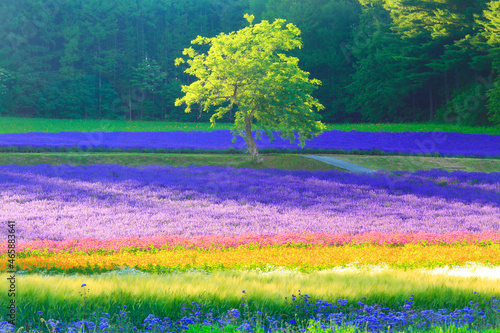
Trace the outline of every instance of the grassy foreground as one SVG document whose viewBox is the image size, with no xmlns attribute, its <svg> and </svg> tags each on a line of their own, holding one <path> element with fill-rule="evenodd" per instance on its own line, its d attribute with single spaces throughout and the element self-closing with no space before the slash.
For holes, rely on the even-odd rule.
<svg viewBox="0 0 500 333">
<path fill-rule="evenodd" d="M 328 171 L 329 170 L 341 170 L 340 168 L 315 160 L 291 154 L 267 154 L 263 156 L 264 160 L 263 164 L 257 164 L 250 160 L 248 154 L 219 154 L 215 155 L 205 154 L 167 154 L 145 153 L 83 153 L 0 153 L 0 165 L 7 165 L 11 164 L 24 165 L 51 164 L 58 165 L 67 164 L 72 165 L 117 164 L 133 166 L 146 165 L 171 165 L 177 167 L 185 167 L 190 165 L 209 166 L 219 166 L 240 168 L 242 167 L 258 169 L 271 168 L 290 170 Z"/>
<path fill-rule="evenodd" d="M 435 275 L 418 271 L 390 270 L 366 269 L 357 271 L 339 270 L 321 271 L 305 274 L 293 270 L 273 269 L 267 271 L 227 271 L 207 273 L 202 271 L 168 275 L 138 274 L 128 271 L 89 276 L 71 276 L 17 275 L 18 293 L 16 293 L 17 319 L 20 324 L 39 317 L 38 311 L 42 311 L 45 319 L 51 318 L 66 321 L 74 320 L 94 311 L 104 311 L 110 313 L 126 305 L 133 323 L 138 326 L 149 313 L 173 319 L 181 317 L 183 304 L 202 303 L 219 314 L 233 308 L 241 308 L 243 295 L 250 311 L 261 311 L 273 316 L 282 315 L 293 319 L 297 314 L 294 306 L 300 299 L 300 293 L 310 295 L 312 304 L 317 299 L 336 302 L 340 299 L 345 299 L 359 309 L 358 300 L 368 304 L 376 303 L 396 310 L 413 295 L 414 306 L 423 309 L 454 309 L 469 306 L 470 301 L 477 302 L 479 307 L 486 307 L 487 301 L 500 294 L 500 285 L 497 280 L 482 278 L 470 278 Z M 7 274 L 0 274 L 0 290 L 8 290 Z M 6 306 L 6 299 L 2 297 L 0 306 Z M 292 301 L 292 295 L 297 295 L 298 301 Z"/>
<path fill-rule="evenodd" d="M 85 132 L 96 131 L 133 131 L 209 131 L 214 130 L 210 126 L 210 122 L 190 123 L 147 121 L 97 120 L 46 119 L 16 118 L 12 117 L 0 117 L 0 133 L 52 132 L 75 131 Z M 427 132 L 434 131 L 466 133 L 470 133 L 493 134 L 500 135 L 500 127 L 477 127 L 459 126 L 452 124 L 422 123 L 411 123 L 407 124 L 327 124 L 327 130 L 333 130 L 350 131 L 352 130 L 374 132 L 382 131 L 393 132 L 416 132 L 423 131 Z M 217 123 L 215 129 L 230 129 L 233 124 L 227 123 Z M 259 129 L 258 125 L 254 125 L 254 129 Z"/>
<path fill-rule="evenodd" d="M 414 172 L 420 170 L 424 170 L 437 169 L 449 171 L 454 171 L 458 170 L 470 172 L 500 172 L 500 159 L 459 158 L 435 157 L 411 156 L 383 156 L 361 155 L 350 155 L 341 154 L 337 155 L 323 155 L 328 156 L 363 166 L 375 170 L 386 170 L 393 171 L 402 170 Z"/>
<path fill-rule="evenodd" d="M 344 170 L 316 160 L 292 154 L 263 154 L 264 163 L 260 165 L 252 162 L 247 154 L 169 154 L 147 153 L 74 153 L 0 153 L 0 165 L 28 165 L 47 164 L 60 165 L 64 164 L 75 165 L 110 164 L 117 164 L 133 166 L 148 165 L 170 165 L 178 167 L 185 167 L 190 165 L 209 166 L 219 166 L 239 168 L 243 167 L 256 169 L 271 168 L 290 170 L 324 171 L 335 170 Z M 470 172 L 500 172 L 500 159 L 453 158 L 410 156 L 390 156 L 350 155 L 341 154 L 337 155 L 323 155 L 346 161 L 376 170 L 386 170 L 393 171 L 400 170 L 411 171 L 435 169 L 450 171 L 460 170 Z"/>
<path fill-rule="evenodd" d="M 415 329 L 410 332 L 442 333 L 480 333 L 478 332 L 487 333 L 498 333 L 500 330 L 493 329 L 489 329 L 478 331 L 473 329 L 469 329 L 465 327 L 458 328 L 453 325 L 453 326 L 447 328 L 437 327 L 430 330 L 421 331 Z M 335 331 L 329 328 L 321 328 L 317 322 L 310 322 L 308 327 L 305 330 L 305 332 L 310 333 L 325 333 L 329 332 L 344 333 L 353 333 L 357 332 L 356 327 L 346 326 L 340 326 L 335 328 Z M 204 327 L 197 325 L 186 331 L 186 333 L 233 333 L 237 332 L 236 327 L 232 326 L 219 328 L 218 326 L 208 327 Z M 404 330 L 402 331 L 398 331 L 398 333 L 405 333 L 410 331 Z"/>
</svg>

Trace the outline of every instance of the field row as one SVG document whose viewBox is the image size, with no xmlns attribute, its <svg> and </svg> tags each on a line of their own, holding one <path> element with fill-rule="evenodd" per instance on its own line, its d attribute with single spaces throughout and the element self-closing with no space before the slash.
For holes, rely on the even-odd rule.
<svg viewBox="0 0 500 333">
<path fill-rule="evenodd" d="M 113 321 L 114 331 L 131 332 L 134 325 L 141 331 L 161 331 L 160 326 L 171 332 L 181 332 L 191 325 L 217 323 L 224 326 L 230 323 L 244 331 L 254 332 L 263 324 L 270 332 L 281 326 L 296 333 L 312 319 L 323 325 L 355 325 L 363 332 L 366 326 L 371 332 L 399 332 L 410 327 L 428 329 L 434 326 L 469 326 L 479 328 L 497 327 L 500 322 L 498 303 L 499 287 L 497 280 L 458 277 L 452 278 L 415 271 L 410 274 L 401 270 L 370 270 L 342 273 L 331 271 L 304 274 L 296 271 L 256 269 L 249 271 L 187 272 L 182 274 L 152 275 L 131 270 L 97 275 L 52 276 L 32 274 L 24 276 L 18 274 L 19 292 L 17 298 L 19 320 L 31 327 L 40 326 L 40 318 L 55 318 L 48 323 L 57 331 L 65 331 L 70 327 L 85 325 L 92 330 L 94 326 L 97 332 L 110 332 Z M 6 275 L 0 275 L 0 288 L 5 289 L 8 283 Z M 0 301 L 2 308 L 5 304 L 3 297 Z"/>
<path fill-rule="evenodd" d="M 320 172 L 290 171 L 271 169 L 259 170 L 216 167 L 194 167 L 178 168 L 167 166 L 130 167 L 115 165 L 70 166 L 64 165 L 14 166 L 0 166 L 0 213 L 5 220 L 17 221 L 17 240 L 26 241 L 38 239 L 60 241 L 72 238 L 94 238 L 99 239 L 141 237 L 165 234 L 192 237 L 212 235 L 227 236 L 247 234 L 315 233 L 338 234 L 357 234 L 371 232 L 394 233 L 500 232 L 500 173 L 477 173 L 434 171 L 380 173 L 365 175 L 334 171 Z M 6 238 L 7 228 L 0 228 L 0 235 Z"/>
<path fill-rule="evenodd" d="M 335 130 L 325 132 L 307 142 L 304 148 L 298 147 L 298 138 L 293 142 L 280 138 L 278 133 L 274 133 L 275 141 L 262 133 L 260 138 L 256 136 L 256 143 L 260 150 L 271 152 L 297 152 L 308 153 L 312 152 L 331 153 L 337 153 L 348 152 L 354 154 L 394 154 L 448 156 L 460 156 L 496 158 L 500 157 L 500 135 L 472 134 L 436 132 L 368 132 L 354 131 L 346 132 Z M 70 151 L 74 152 L 85 151 L 116 151 L 173 152 L 226 152 L 241 153 L 246 150 L 245 140 L 240 136 L 235 137 L 233 142 L 233 134 L 228 130 L 216 130 L 211 132 L 201 131 L 147 132 L 70 132 L 48 133 L 37 132 L 27 133 L 0 134 L 0 150 L 7 152 L 15 152 Z"/>
<path fill-rule="evenodd" d="M 113 270 L 120 267 L 128 267 L 147 272 L 162 272 L 185 271 L 193 269 L 200 269 L 209 271 L 222 270 L 265 268 L 269 265 L 273 266 L 306 271 L 327 269 L 354 264 L 361 266 L 383 264 L 393 268 L 431 268 L 449 266 L 461 266 L 473 262 L 490 265 L 500 266 L 500 244 L 487 246 L 470 245 L 464 246 L 438 246 L 408 245 L 400 247 L 376 246 L 354 247 L 350 246 L 334 247 L 322 247 L 302 248 L 278 247 L 250 249 L 246 248 L 207 251 L 189 250 L 163 250 L 141 251 L 110 254 L 92 253 L 58 253 L 47 255 L 40 254 L 28 257 L 20 256 L 15 262 L 21 271 L 38 272 L 45 271 L 67 273 L 100 273 Z M 4 272 L 8 271 L 8 257 L 4 255 L 5 266 L 0 269 Z"/>
<path fill-rule="evenodd" d="M 373 246 L 398 247 L 409 245 L 434 246 L 433 245 L 462 247 L 471 245 L 482 246 L 488 246 L 500 244 L 500 233 L 488 232 L 479 233 L 459 232 L 439 234 L 431 233 L 391 233 L 370 232 L 358 234 L 284 233 L 273 235 L 246 234 L 234 236 L 204 236 L 188 238 L 172 235 L 165 235 L 153 237 L 141 237 L 96 239 L 92 238 L 70 239 L 60 241 L 46 240 L 36 240 L 17 243 L 16 248 L 17 254 L 26 257 L 43 255 L 72 253 L 105 254 L 147 251 L 170 250 L 186 250 L 211 251 L 237 249 L 288 248 L 336 247 L 347 246 L 356 248 Z M 0 248 L 0 255 L 8 252 L 7 244 L 1 243 Z"/>
</svg>

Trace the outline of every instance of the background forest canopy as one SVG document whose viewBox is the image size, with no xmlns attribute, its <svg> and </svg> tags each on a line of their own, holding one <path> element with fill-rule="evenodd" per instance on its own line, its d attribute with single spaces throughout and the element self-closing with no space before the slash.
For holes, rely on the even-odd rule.
<svg viewBox="0 0 500 333">
<path fill-rule="evenodd" d="M 300 59 L 299 67 L 323 82 L 313 95 L 326 107 L 321 112 L 323 122 L 410 122 L 433 121 L 472 125 L 500 124 L 500 1 L 479 0 L 160 0 L 18 0 L 0 2 L 0 115 L 49 118 L 158 120 L 179 121 L 209 121 L 206 113 L 199 120 L 197 111 L 186 115 L 181 107 L 174 107 L 174 100 L 182 96 L 181 84 L 188 85 L 194 79 L 183 72 L 184 68 L 174 66 L 174 61 L 197 35 L 211 37 L 243 28 L 247 23 L 243 16 L 246 12 L 255 15 L 254 23 L 282 18 L 296 25 L 302 31 L 303 49 L 288 52 Z M 233 121 L 234 112 L 221 121 Z"/>
</svg>

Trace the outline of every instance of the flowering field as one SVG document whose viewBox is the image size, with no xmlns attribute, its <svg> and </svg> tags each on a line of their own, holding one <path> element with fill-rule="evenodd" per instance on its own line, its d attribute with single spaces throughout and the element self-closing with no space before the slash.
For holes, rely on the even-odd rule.
<svg viewBox="0 0 500 333">
<path fill-rule="evenodd" d="M 369 265 L 383 265 L 395 268 L 429 268 L 445 266 L 460 266 L 473 262 L 500 266 L 500 245 L 481 246 L 468 244 L 457 246 L 449 246 L 407 245 L 402 247 L 380 246 L 353 247 L 349 246 L 335 247 L 305 246 L 301 248 L 281 247 L 249 248 L 203 251 L 197 249 L 157 250 L 111 253 L 87 252 L 69 253 L 53 253 L 47 256 L 45 252 L 23 253 L 17 263 L 20 270 L 33 272 L 42 271 L 60 272 L 100 273 L 126 267 L 148 272 L 168 272 L 201 269 L 209 271 L 229 269 L 233 270 L 255 268 L 264 269 L 269 266 L 303 270 L 321 270 L 355 264 L 362 266 Z"/>
<path fill-rule="evenodd" d="M 233 273 L 276 268 L 312 274 L 340 267 L 381 265 L 399 270 L 458 266 L 463 267 L 473 263 L 500 267 L 500 172 L 484 173 L 449 172 L 436 170 L 411 172 L 402 171 L 361 174 L 333 171 L 320 172 L 195 166 L 179 167 L 149 165 L 138 167 L 102 164 L 85 166 L 47 165 L 26 166 L 0 165 L 0 217 L 16 223 L 17 250 L 16 266 L 27 278 L 54 274 L 98 276 L 122 269 L 153 274 L 144 283 L 156 276 L 164 278 L 194 271 L 231 274 L 214 285 L 226 286 Z M 323 301 L 316 297 L 315 316 L 308 314 L 313 307 L 306 294 L 301 301 L 301 309 L 281 305 L 263 320 L 268 332 L 285 322 L 296 328 L 293 315 L 320 321 L 325 329 L 325 318 L 331 318 L 330 323 L 364 326 L 374 332 L 389 326 L 401 329 L 411 324 L 422 327 L 452 323 L 459 326 L 489 327 L 500 324 L 498 301 L 490 296 L 499 289 L 479 280 L 475 286 L 483 286 L 489 297 L 467 305 L 473 290 L 447 288 L 445 296 L 441 280 L 431 288 L 432 278 L 416 281 L 423 288 L 415 293 L 418 304 L 430 304 L 430 300 L 463 305 L 462 309 L 416 310 L 411 297 L 397 310 L 339 294 L 352 287 L 354 277 L 344 278 L 345 286 L 330 287 L 331 280 L 321 283 Z M 500 156 L 498 135 L 442 133 L 371 133 L 330 131 L 305 145 L 313 149 L 376 150 L 395 153 L 437 153 L 444 155 Z M 0 134 L 0 146 L 84 147 L 170 149 L 244 149 L 241 140 L 232 145 L 230 131 L 187 132 L 185 137 L 173 132 L 139 133 L 113 132 Z M 140 297 L 104 288 L 92 301 L 105 306 L 125 303 L 136 312 L 134 322 L 141 322 L 145 331 L 162 330 L 179 333 L 190 324 L 202 323 L 237 324 L 238 329 L 253 331 L 255 319 L 243 319 L 244 308 L 235 311 L 238 301 L 225 302 L 220 293 L 207 300 L 213 305 L 223 304 L 227 311 L 218 318 L 195 307 L 190 315 L 185 310 L 178 321 L 147 315 L 166 307 L 154 293 L 142 295 L 138 304 L 130 304 Z M 68 293 L 64 291 L 38 296 L 41 280 L 24 287 L 22 299 L 30 303 L 21 311 L 23 319 L 32 320 L 43 311 L 62 316 L 69 323 L 74 313 L 68 309 L 51 312 L 47 308 L 62 309 Z M 93 322 L 80 320 L 67 325 L 51 322 L 53 329 L 75 331 L 83 325 L 105 332 L 111 325 L 105 315 Z M 358 285 L 367 287 L 378 302 L 390 302 L 396 299 L 386 291 L 402 284 L 399 275 L 390 287 L 366 286 L 368 278 Z M 187 293 L 170 295 L 170 308 L 189 299 Z M 128 312 L 122 309 L 116 316 L 121 331 Z M 7 245 L 0 243 L 0 258 L 7 259 Z M 289 150 L 297 146 L 277 139 L 276 143 Z M 7 228 L 0 228 L 0 236 L 7 240 Z M 276 148 L 266 141 L 260 147 Z M 4 260 L 0 273 L 8 271 Z M 262 291 L 261 302 L 270 294 Z M 195 288 L 203 288 L 203 279 Z M 79 300 L 69 299 L 71 305 Z"/>
<path fill-rule="evenodd" d="M 130 167 L 114 165 L 71 166 L 39 165 L 35 166 L 0 166 L 0 213 L 4 218 L 18 222 L 17 238 L 22 241 L 29 241 L 37 238 L 61 241 L 70 238 L 140 237 L 161 234 L 189 237 L 212 235 L 226 236 L 252 233 L 261 234 L 300 233 L 304 232 L 333 234 L 346 233 L 357 234 L 366 232 L 405 233 L 500 232 L 500 173 L 476 173 L 433 171 L 382 173 L 363 175 L 334 171 L 322 172 L 239 169 L 219 167 L 195 167 L 177 168 L 169 166 Z M 0 234 L 6 238 L 6 229 L 0 229 Z"/>
<path fill-rule="evenodd" d="M 196 167 L 178 168 L 167 166 L 128 167 L 116 165 L 72 166 L 0 166 L 1 211 L 2 217 L 16 222 L 20 257 L 17 263 L 22 270 L 88 271 L 89 266 L 98 272 L 126 266 L 149 271 L 168 271 L 195 268 L 212 269 L 233 269 L 245 267 L 264 267 L 268 265 L 305 269 L 323 269 L 354 263 L 362 265 L 379 264 L 409 268 L 464 264 L 470 262 L 500 265 L 500 173 L 476 173 L 433 171 L 382 173 L 371 175 L 330 172 L 237 169 L 218 167 Z M 5 244 L 0 253 L 7 253 Z"/>
<path fill-rule="evenodd" d="M 334 152 L 356 151 L 365 152 L 395 154 L 413 154 L 417 155 L 436 154 L 443 156 L 455 156 L 500 157 L 500 135 L 433 132 L 372 132 L 331 130 L 324 132 L 306 143 L 304 149 L 299 148 L 297 142 L 291 143 L 275 134 L 275 140 L 271 142 L 269 138 L 263 133 L 261 140 L 255 140 L 260 150 L 266 150 L 296 152 L 309 152 L 313 151 Z M 29 151 L 35 149 L 40 149 L 48 151 L 68 149 L 99 150 L 144 150 L 177 151 L 181 150 L 192 151 L 245 151 L 245 140 L 239 136 L 233 144 L 231 130 L 216 130 L 211 132 L 201 131 L 141 132 L 96 132 L 22 133 L 0 134 L 0 149 L 4 151 Z"/>
</svg>

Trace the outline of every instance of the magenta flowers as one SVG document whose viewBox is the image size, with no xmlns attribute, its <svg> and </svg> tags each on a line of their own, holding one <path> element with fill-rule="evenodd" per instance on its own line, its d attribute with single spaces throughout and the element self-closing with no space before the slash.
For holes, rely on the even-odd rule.
<svg viewBox="0 0 500 333">
<path fill-rule="evenodd" d="M 100 239 L 91 238 L 81 239 L 68 239 L 60 241 L 44 240 L 35 240 L 21 243 L 18 247 L 18 251 L 40 251 L 44 253 L 65 252 L 71 253 L 76 252 L 112 252 L 149 250 L 153 248 L 160 249 L 174 249 L 178 248 L 211 250 L 242 247 L 293 246 L 332 246 L 355 245 L 379 245 L 383 246 L 392 245 L 417 244 L 447 244 L 451 245 L 462 244 L 500 244 L 500 233 L 485 232 L 481 233 L 472 233 L 458 232 L 442 234 L 424 233 L 412 233 L 408 234 L 398 233 L 391 234 L 387 233 L 370 232 L 356 235 L 350 234 L 292 233 L 273 235 L 263 235 L 251 234 L 227 236 L 202 236 L 189 238 L 165 235 L 158 236 Z M 8 249 L 6 244 L 0 244 L 0 254 L 6 253 Z"/>
</svg>

